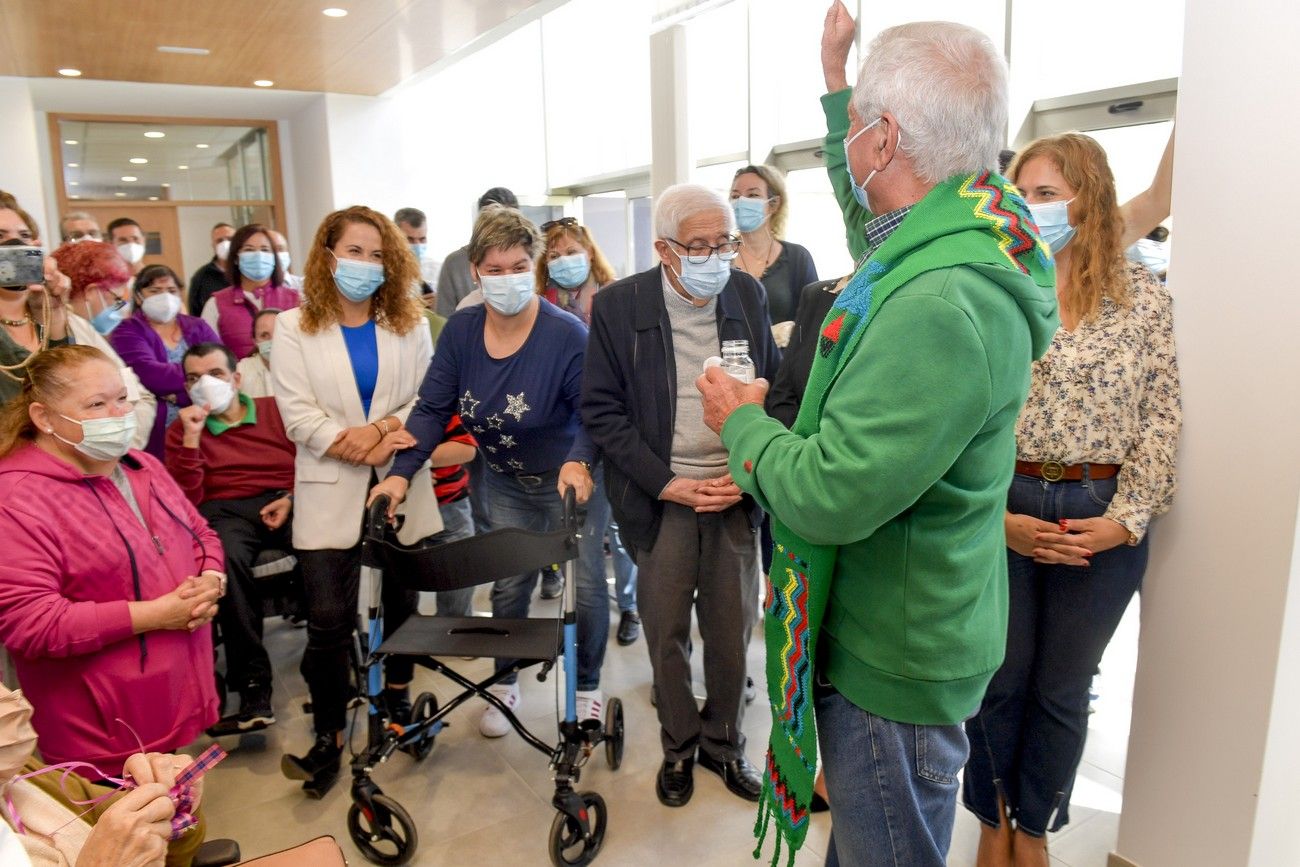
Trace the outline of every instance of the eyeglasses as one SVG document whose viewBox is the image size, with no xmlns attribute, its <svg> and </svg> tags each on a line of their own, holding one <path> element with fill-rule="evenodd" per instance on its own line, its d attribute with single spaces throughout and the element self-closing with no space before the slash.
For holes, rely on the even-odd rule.
<svg viewBox="0 0 1300 867">
<path fill-rule="evenodd" d="M 542 232 L 546 232 L 553 228 L 558 226 L 567 227 L 575 227 L 579 225 L 578 220 L 572 216 L 567 216 L 554 220 L 548 221 L 542 224 L 540 228 Z"/>
<path fill-rule="evenodd" d="M 700 243 L 695 243 L 687 245 L 673 238 L 664 239 L 686 250 L 686 259 L 693 264 L 704 264 L 715 252 L 722 261 L 729 261 L 737 256 L 742 243 L 741 239 L 735 236 L 728 236 L 727 240 L 718 245 L 711 245 Z"/>
</svg>

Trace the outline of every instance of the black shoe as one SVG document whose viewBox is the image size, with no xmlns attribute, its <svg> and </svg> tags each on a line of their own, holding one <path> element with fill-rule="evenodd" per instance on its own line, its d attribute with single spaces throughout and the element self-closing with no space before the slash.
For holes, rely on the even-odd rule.
<svg viewBox="0 0 1300 867">
<path fill-rule="evenodd" d="M 281 766 L 282 772 L 286 778 L 305 781 L 304 790 L 311 786 L 310 794 L 323 795 L 338 775 L 343 748 L 336 743 L 336 732 L 318 733 L 315 743 L 306 755 L 301 757 L 288 754 L 282 755 Z"/>
<path fill-rule="evenodd" d="M 693 794 L 693 773 L 694 759 L 688 758 L 676 761 L 665 760 L 657 777 L 656 784 L 656 793 L 662 804 L 671 807 L 681 807 L 688 803 Z"/>
<path fill-rule="evenodd" d="M 540 598 L 545 600 L 556 599 L 561 595 L 562 589 L 562 583 L 560 575 L 555 566 L 549 566 L 542 570 Z"/>
<path fill-rule="evenodd" d="M 753 703 L 757 694 L 756 686 L 752 677 L 747 677 L 744 692 L 744 701 L 747 706 Z"/>
<path fill-rule="evenodd" d="M 390 721 L 404 727 L 410 724 L 412 711 L 409 687 L 404 687 L 396 689 L 386 687 L 383 694 L 383 699 L 387 715 Z"/>
<path fill-rule="evenodd" d="M 640 635 L 641 625 L 639 615 L 635 610 L 622 612 L 616 636 L 618 644 L 622 646 L 628 646 L 634 643 Z"/>
<path fill-rule="evenodd" d="M 810 803 L 810 812 L 814 814 L 828 812 L 830 808 L 829 803 L 819 794 L 814 791 Z"/>
<path fill-rule="evenodd" d="M 729 791 L 747 801 L 758 802 L 762 791 L 762 783 L 757 770 L 743 755 L 733 760 L 720 760 L 712 757 L 701 748 L 699 755 L 700 766 L 719 775 Z"/>
<path fill-rule="evenodd" d="M 241 704 L 238 722 L 240 729 L 245 732 L 262 730 L 276 722 L 271 700 L 272 690 L 270 683 L 256 683 L 241 692 Z"/>
</svg>

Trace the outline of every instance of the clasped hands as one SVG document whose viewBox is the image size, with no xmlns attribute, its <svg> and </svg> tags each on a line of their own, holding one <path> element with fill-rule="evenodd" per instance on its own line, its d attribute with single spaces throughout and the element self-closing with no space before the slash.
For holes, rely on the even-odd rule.
<svg viewBox="0 0 1300 867">
<path fill-rule="evenodd" d="M 1008 513 L 1005 519 L 1007 546 L 1014 551 L 1039 563 L 1089 567 L 1094 554 L 1114 548 L 1128 541 L 1129 531 L 1124 525 L 1105 517 L 1062 520 L 1059 525 L 1027 515 Z"/>
<path fill-rule="evenodd" d="M 339 432 L 329 450 L 339 460 L 350 465 L 378 467 L 387 464 L 396 452 L 416 445 L 416 438 L 401 426 L 383 435 L 375 424 L 368 424 L 344 429 Z"/>
</svg>

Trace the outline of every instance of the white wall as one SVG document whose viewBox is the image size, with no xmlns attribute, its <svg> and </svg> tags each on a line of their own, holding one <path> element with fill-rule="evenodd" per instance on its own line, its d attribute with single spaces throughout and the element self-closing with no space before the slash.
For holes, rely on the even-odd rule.
<svg viewBox="0 0 1300 867">
<path fill-rule="evenodd" d="M 25 210 L 29 212 L 41 227 L 44 240 L 48 243 L 52 236 L 57 244 L 58 228 L 49 224 L 42 183 L 42 159 L 38 134 L 39 121 L 25 78 L 0 77 L 0 106 L 4 106 L 5 128 L 4 160 L 0 165 L 0 188 L 14 195 Z"/>
<path fill-rule="evenodd" d="M 1300 140 L 1300 118 L 1293 112 L 1300 20 L 1289 0 L 1257 0 L 1245 15 L 1241 6 L 1214 0 L 1187 0 L 1173 206 L 1178 225 L 1170 283 L 1176 297 L 1176 323 L 1185 408 L 1177 504 L 1153 532 L 1153 558 L 1143 595 L 1143 628 L 1117 854 L 1142 867 L 1289 867 L 1300 864 L 1300 838 L 1294 816 L 1296 773 L 1300 768 L 1300 621 L 1293 593 L 1300 466 L 1293 458 L 1300 421 L 1300 342 L 1295 335 L 1300 309 L 1288 232 L 1295 211 L 1285 183 Z"/>
</svg>

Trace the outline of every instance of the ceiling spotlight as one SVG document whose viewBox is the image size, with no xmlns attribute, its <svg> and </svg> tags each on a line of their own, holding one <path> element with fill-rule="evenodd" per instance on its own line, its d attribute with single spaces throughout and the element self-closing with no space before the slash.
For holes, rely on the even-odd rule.
<svg viewBox="0 0 1300 867">
<path fill-rule="evenodd" d="M 266 88 L 271 87 L 275 84 L 272 80 L 265 79 L 260 79 L 253 82 L 254 86 Z"/>
<path fill-rule="evenodd" d="M 114 195 L 117 197 L 125 197 L 127 193 L 123 192 L 116 192 Z"/>
<path fill-rule="evenodd" d="M 148 163 L 148 159 L 141 157 L 135 157 L 129 159 L 130 164 L 143 165 Z"/>
<path fill-rule="evenodd" d="M 57 73 L 66 77 L 79 77 L 82 75 L 82 71 L 78 69 L 68 67 L 70 68 L 60 68 Z"/>
<path fill-rule="evenodd" d="M 211 146 L 210 145 L 205 143 L 201 143 L 196 145 L 196 148 L 203 149 L 207 149 Z"/>
<path fill-rule="evenodd" d="M 135 182 L 139 179 L 135 176 L 126 175 L 121 177 L 121 181 L 126 182 Z"/>
<path fill-rule="evenodd" d="M 144 137 L 153 139 L 157 139 L 164 138 L 166 134 L 164 132 L 155 130 L 151 130 L 143 133 Z"/>
<path fill-rule="evenodd" d="M 80 182 L 73 181 L 69 181 L 68 184 L 70 186 L 78 186 Z"/>
<path fill-rule="evenodd" d="M 78 140 L 73 139 L 64 140 L 64 145 L 76 145 L 79 143 Z"/>
<path fill-rule="evenodd" d="M 74 195 L 69 196 L 69 198 L 74 199 L 80 199 L 80 195 L 72 194 Z"/>
<path fill-rule="evenodd" d="M 147 198 L 150 201 L 158 201 L 160 197 L 156 196 L 151 196 Z"/>
<path fill-rule="evenodd" d="M 345 17 L 348 13 L 348 10 L 336 7 L 331 7 L 322 10 L 322 14 L 328 17 L 337 18 Z"/>
<path fill-rule="evenodd" d="M 172 184 L 168 183 L 164 182 L 159 185 L 164 188 L 169 188 Z"/>
<path fill-rule="evenodd" d="M 79 163 L 73 162 L 67 164 L 68 169 L 69 168 L 75 168 L 79 167 Z"/>
<path fill-rule="evenodd" d="M 178 165 L 177 168 L 179 170 L 186 170 L 190 167 L 187 165 Z"/>
</svg>

